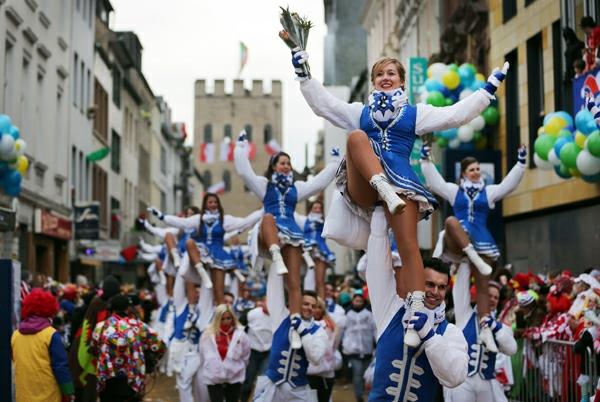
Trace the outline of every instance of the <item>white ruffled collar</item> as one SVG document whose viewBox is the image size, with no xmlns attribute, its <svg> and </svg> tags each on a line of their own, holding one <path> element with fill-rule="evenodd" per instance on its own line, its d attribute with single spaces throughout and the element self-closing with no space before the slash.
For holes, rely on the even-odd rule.
<svg viewBox="0 0 600 402">
<path fill-rule="evenodd" d="M 406 93 L 400 88 L 396 89 L 391 91 L 380 91 L 376 90 L 372 91 L 369 97 L 369 108 L 373 119 L 380 123 L 388 123 L 392 120 L 397 117 L 403 107 L 409 102 Z"/>
<path fill-rule="evenodd" d="M 202 217 L 202 221 L 207 224 L 211 224 L 220 219 L 220 214 L 217 210 L 213 212 L 208 210 L 203 213 Z"/>
</svg>

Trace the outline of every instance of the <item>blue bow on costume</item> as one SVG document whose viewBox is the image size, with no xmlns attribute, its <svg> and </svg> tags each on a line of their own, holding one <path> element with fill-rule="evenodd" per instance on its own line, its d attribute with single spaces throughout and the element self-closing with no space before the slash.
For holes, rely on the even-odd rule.
<svg viewBox="0 0 600 402">
<path fill-rule="evenodd" d="M 293 175 L 291 172 L 288 174 L 284 174 L 276 172 L 272 174 L 271 180 L 280 190 L 284 191 L 288 189 L 293 183 Z"/>
<path fill-rule="evenodd" d="M 369 108 L 374 119 L 381 124 L 386 125 L 397 116 L 403 106 L 407 103 L 407 99 L 406 95 L 401 88 L 386 92 L 382 91 L 373 91 L 369 97 Z"/>
<path fill-rule="evenodd" d="M 468 197 L 472 200 L 475 198 L 478 193 L 482 190 L 485 185 L 484 181 L 480 179 L 480 181 L 475 183 L 471 182 L 468 180 L 463 180 L 462 187 Z"/>
</svg>

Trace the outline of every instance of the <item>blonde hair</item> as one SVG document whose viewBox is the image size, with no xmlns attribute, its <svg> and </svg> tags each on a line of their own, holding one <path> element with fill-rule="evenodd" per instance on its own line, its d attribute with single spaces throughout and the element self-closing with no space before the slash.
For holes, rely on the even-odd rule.
<svg viewBox="0 0 600 402">
<path fill-rule="evenodd" d="M 337 327 L 334 321 L 328 312 L 325 301 L 321 297 L 317 297 L 317 304 L 322 311 L 323 311 L 323 315 L 322 320 L 326 322 L 327 326 L 332 330 L 332 332 L 336 331 Z"/>
<path fill-rule="evenodd" d="M 215 309 L 213 318 L 210 324 L 206 330 L 209 333 L 214 335 L 218 333 L 221 325 L 223 315 L 227 312 L 231 314 L 233 321 L 233 328 L 242 328 L 233 310 L 230 305 L 224 304 L 219 304 Z"/>
<path fill-rule="evenodd" d="M 374 83 L 375 78 L 377 73 L 386 65 L 391 63 L 397 68 L 401 82 L 402 82 L 402 87 L 403 89 L 406 77 L 406 71 L 403 65 L 398 59 L 389 57 L 383 57 L 374 62 L 371 71 L 371 83 Z"/>
</svg>

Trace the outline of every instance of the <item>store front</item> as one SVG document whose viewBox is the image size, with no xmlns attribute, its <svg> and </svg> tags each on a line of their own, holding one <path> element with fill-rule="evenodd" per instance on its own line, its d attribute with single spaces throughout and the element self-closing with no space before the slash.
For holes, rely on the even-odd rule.
<svg viewBox="0 0 600 402">
<path fill-rule="evenodd" d="M 40 273 L 53 278 L 61 282 L 66 282 L 70 280 L 69 259 L 69 242 L 72 237 L 72 223 L 70 219 L 62 216 L 53 211 L 40 209 L 34 209 L 34 232 L 27 232 L 27 266 L 32 273 Z"/>
</svg>

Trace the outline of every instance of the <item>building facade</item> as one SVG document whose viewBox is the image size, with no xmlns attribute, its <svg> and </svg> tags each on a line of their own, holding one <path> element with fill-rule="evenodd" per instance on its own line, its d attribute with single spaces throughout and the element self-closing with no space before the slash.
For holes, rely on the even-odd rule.
<svg viewBox="0 0 600 402">
<path fill-rule="evenodd" d="M 233 80 L 233 93 L 225 93 L 225 80 L 215 80 L 213 92 L 208 92 L 206 80 L 197 80 L 195 84 L 194 141 L 194 168 L 200 177 L 204 193 L 213 185 L 222 191 L 221 200 L 226 213 L 235 216 L 244 216 L 253 210 L 262 207 L 262 202 L 246 189 L 241 179 L 235 172 L 229 146 L 234 145 L 241 130 L 245 130 L 254 150 L 251 164 L 257 175 L 261 175 L 266 171 L 270 157 L 265 147 L 272 139 L 282 145 L 281 81 L 272 81 L 270 92 L 265 91 L 264 84 L 261 80 L 253 80 L 251 89 L 245 89 L 243 80 Z M 192 197 L 194 205 L 201 206 L 202 193 L 196 189 Z"/>
</svg>

